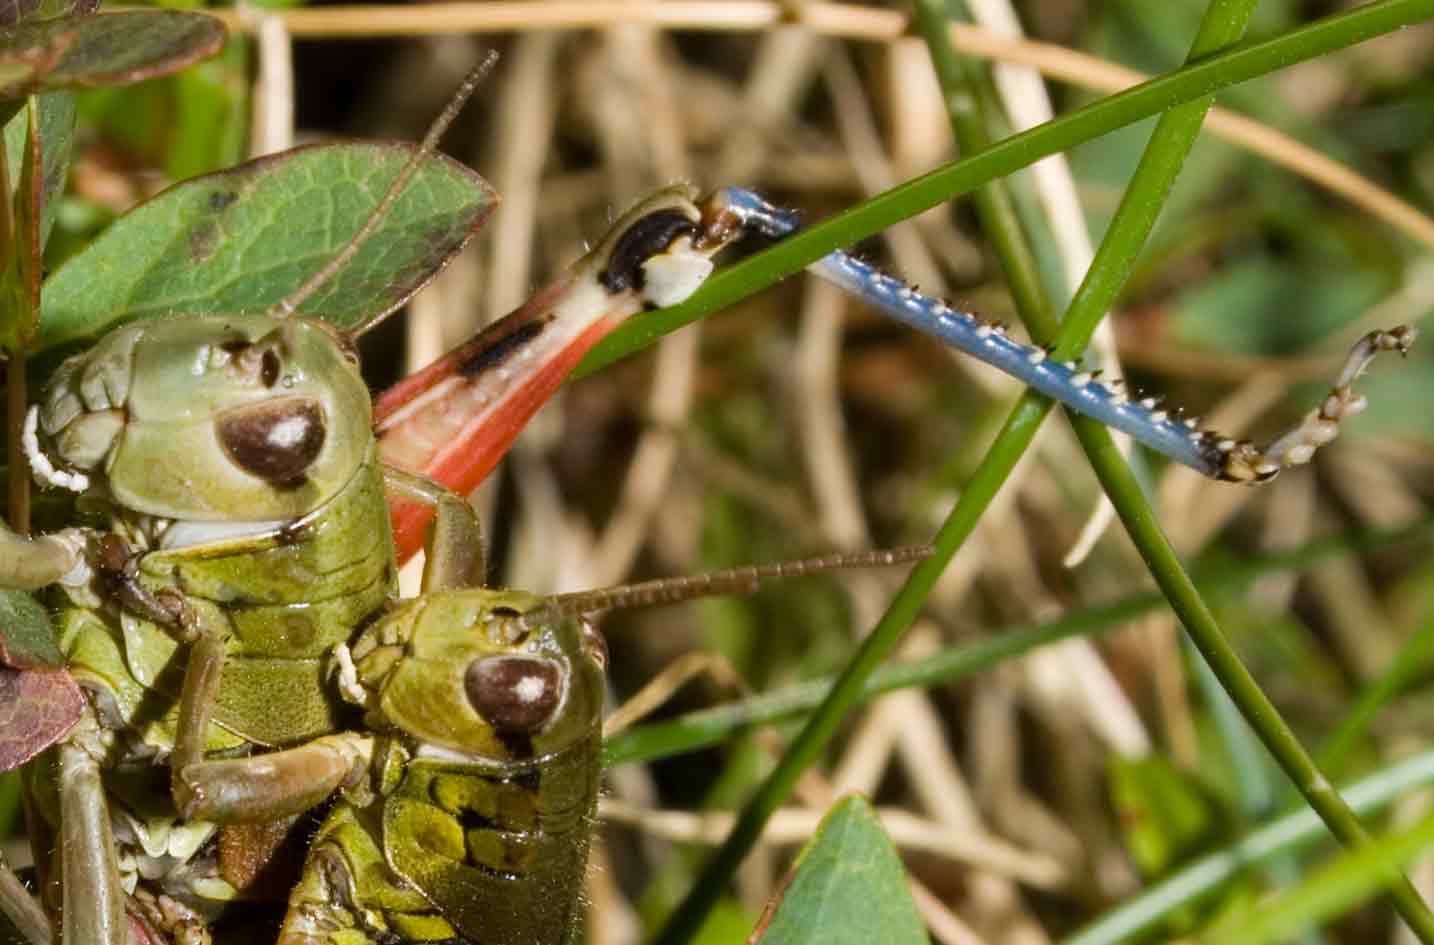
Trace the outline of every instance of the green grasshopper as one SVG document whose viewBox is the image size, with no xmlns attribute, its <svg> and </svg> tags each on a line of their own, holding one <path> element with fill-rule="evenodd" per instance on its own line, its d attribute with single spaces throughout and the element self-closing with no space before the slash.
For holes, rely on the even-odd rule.
<svg viewBox="0 0 1434 945">
<path fill-rule="evenodd" d="M 898 564 L 924 556 L 930 549 L 919 547 L 754 567 L 549 598 L 513 591 L 465 589 L 430 594 L 411 600 L 359 635 L 352 649 L 351 698 L 364 706 L 367 735 L 345 734 L 368 761 L 368 777 L 346 793 L 314 837 L 302 877 L 293 890 L 278 945 L 384 945 L 388 943 L 455 942 L 557 945 L 571 941 L 598 785 L 605 643 L 584 615 L 594 610 L 670 603 L 710 594 L 752 591 L 760 579 L 832 569 Z"/>
<path fill-rule="evenodd" d="M 351 337 L 318 320 L 291 317 L 292 310 L 336 272 L 364 237 L 362 230 L 339 256 L 267 314 L 154 320 L 118 328 L 55 372 L 28 416 L 24 447 L 39 479 L 80 494 L 80 504 L 101 509 L 102 528 L 72 528 L 36 539 L 0 532 L 0 572 L 12 586 L 61 585 L 68 597 L 59 614 L 62 651 L 90 701 L 48 761 L 27 771 L 31 794 L 42 817 L 34 838 L 47 892 L 68 941 L 120 942 L 126 940 L 125 889 L 183 900 L 197 921 L 208 921 L 242 892 L 253 865 L 226 862 L 222 825 L 281 824 L 328 797 L 368 762 L 356 748 L 367 736 L 339 734 L 345 708 L 327 679 L 330 655 L 394 599 L 395 558 L 384 491 L 438 511 L 428 574 L 479 575 L 477 526 L 466 503 L 437 486 L 379 462 L 367 391 L 358 373 Z M 709 225 L 686 188 L 669 188 L 640 203 L 551 290 L 459 351 L 457 373 L 468 379 L 513 354 L 517 339 L 528 358 L 569 365 L 612 322 L 647 305 L 670 303 L 696 288 L 733 232 Z M 563 376 L 548 369 L 510 383 L 505 365 L 483 396 L 518 403 L 498 426 L 509 438 Z M 408 167 L 428 151 L 474 82 L 470 78 Z M 171 798 L 156 797 L 151 772 L 167 760 Z M 406 182 L 406 169 L 373 213 L 376 220 Z M 408 432 L 400 417 L 382 428 L 391 437 Z M 264 861 L 265 851 L 240 851 L 234 859 Z M 194 926 L 170 921 L 160 932 Z M 291 751 L 251 754 L 301 743 Z"/>
<path fill-rule="evenodd" d="M 350 756 L 310 750 L 302 786 L 254 777 L 266 759 L 208 761 L 207 753 L 233 754 L 306 742 L 338 729 L 344 711 L 325 682 L 326 657 L 395 597 L 395 558 L 384 488 L 439 511 L 431 569 L 472 574 L 479 556 L 468 505 L 444 489 L 379 463 L 368 391 L 358 373 L 352 333 L 291 313 L 343 266 L 389 207 L 478 80 L 476 69 L 358 235 L 312 278 L 264 315 L 198 315 L 119 327 L 56 371 L 28 416 L 24 445 L 38 479 L 80 494 L 78 505 L 98 511 L 100 527 L 75 527 L 33 538 L 0 531 L 0 584 L 20 588 L 63 587 L 68 599 L 60 611 L 61 644 L 71 673 L 91 697 L 47 765 L 32 766 L 29 779 L 38 809 L 65 840 L 58 844 L 61 922 L 64 940 L 118 945 L 127 940 L 124 897 L 103 783 L 167 759 L 177 816 L 146 817 L 117 788 L 113 805 L 131 811 L 125 843 L 145 872 L 186 862 L 223 821 L 247 823 L 286 817 L 328 796 L 354 769 Z M 627 312 L 670 301 L 699 284 L 726 236 L 703 240 L 701 212 L 682 188 L 660 191 L 619 220 L 608 238 L 573 267 L 548 310 L 506 323 L 524 340 L 539 326 L 571 324 L 571 308 Z M 488 337 L 473 363 L 490 363 L 492 348 L 512 348 L 502 335 Z M 547 343 L 570 345 L 553 329 Z"/>
<path fill-rule="evenodd" d="M 261 793 L 315 805 L 332 786 L 313 772 L 335 766 L 345 771 L 341 796 L 314 837 L 277 941 L 285 945 L 382 945 L 427 942 L 564 944 L 573 937 L 598 791 L 606 644 L 586 615 L 597 610 L 667 604 L 718 593 L 748 593 L 763 579 L 904 563 L 930 553 L 922 546 L 739 568 L 710 574 L 548 597 L 512 590 L 471 587 L 472 574 L 446 565 L 429 569 L 426 593 L 400 604 L 338 651 L 341 669 L 334 685 L 363 712 L 362 727 L 252 760 L 213 763 L 243 773 Z M 193 861 L 186 867 L 203 876 L 213 862 Z"/>
</svg>

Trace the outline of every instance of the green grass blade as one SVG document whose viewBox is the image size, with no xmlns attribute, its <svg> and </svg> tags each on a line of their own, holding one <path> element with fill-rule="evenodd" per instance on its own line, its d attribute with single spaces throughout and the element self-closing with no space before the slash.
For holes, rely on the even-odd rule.
<svg viewBox="0 0 1434 945">
<path fill-rule="evenodd" d="M 1171 915 L 1213 893 L 1243 870 L 1262 865 L 1277 857 L 1292 855 L 1329 836 L 1315 812 L 1307 808 L 1284 816 L 1252 832 L 1238 842 L 1198 860 L 1114 908 L 1059 945 L 1118 945 L 1141 937 Z M 1434 783 L 1434 751 L 1428 751 L 1387 767 L 1344 788 L 1341 793 L 1352 809 L 1364 817 L 1376 812 L 1409 791 Z"/>
<path fill-rule="evenodd" d="M 1425 673 L 1434 654 L 1434 622 L 1421 622 L 1403 643 L 1385 671 L 1361 689 L 1353 706 L 1326 739 L 1317 754 L 1321 768 L 1338 773 L 1346 764 L 1350 752 L 1365 734 L 1382 708 L 1408 689 Z"/>
<path fill-rule="evenodd" d="M 1349 911 L 1384 883 L 1386 875 L 1397 874 L 1404 864 L 1434 843 L 1434 816 L 1427 816 L 1412 829 L 1384 836 L 1356 850 L 1347 852 L 1278 896 L 1228 916 L 1199 937 L 1201 942 L 1222 945 L 1269 945 L 1288 941 L 1303 930 Z"/>
<path fill-rule="evenodd" d="M 1001 628 L 979 642 L 948 647 L 919 660 L 884 665 L 874 672 L 861 691 L 862 702 L 902 688 L 935 686 L 963 680 L 1036 649 L 1071 637 L 1098 635 L 1154 610 L 1166 600 L 1158 593 L 1148 591 L 1039 624 Z M 605 741 L 604 766 L 658 760 L 722 743 L 750 726 L 781 721 L 809 712 L 823 701 L 834 686 L 834 677 L 824 677 L 706 709 L 690 712 L 669 720 L 634 726 Z M 1411 541 L 1426 540 L 1434 527 L 1434 518 L 1404 529 L 1346 534 L 1317 539 L 1283 553 L 1253 557 L 1197 575 L 1198 583 L 1207 594 L 1238 594 L 1263 575 L 1299 570 L 1336 555 L 1361 553 Z"/>
<path fill-rule="evenodd" d="M 1156 581 L 1210 667 L 1270 753 L 1335 836 L 1346 846 L 1357 847 L 1369 843 L 1368 833 L 1316 765 L 1225 638 L 1213 616 L 1183 568 L 1107 429 L 1099 425 L 1072 417 L 1074 427 L 1106 491 Z M 1407 878 L 1396 872 L 1388 878 L 1396 909 L 1424 943 L 1434 942 L 1434 916 Z"/>
<path fill-rule="evenodd" d="M 999 142 L 986 151 L 948 164 L 828 219 L 714 276 L 685 304 L 635 317 L 598 344 L 580 364 L 575 376 L 582 377 L 647 346 L 661 336 L 792 275 L 829 252 L 870 237 L 893 224 L 1027 166 L 1041 159 L 1234 84 L 1365 41 L 1434 16 L 1434 0 L 1384 0 L 1316 21 L 1265 41 L 1206 57 L 1198 63 L 1142 83 Z"/>
</svg>

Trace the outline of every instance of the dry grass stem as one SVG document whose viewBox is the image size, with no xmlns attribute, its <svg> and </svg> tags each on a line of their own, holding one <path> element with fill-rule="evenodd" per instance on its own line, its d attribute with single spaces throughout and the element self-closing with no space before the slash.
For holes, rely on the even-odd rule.
<svg viewBox="0 0 1434 945">
<path fill-rule="evenodd" d="M 283 19 L 272 14 L 246 6 L 239 8 L 239 12 L 254 22 L 257 67 L 251 99 L 252 103 L 249 156 L 256 157 L 292 148 L 294 143 L 294 86 L 292 41 Z"/>
<path fill-rule="evenodd" d="M 284 10 L 280 12 L 292 36 L 310 38 L 443 35 L 608 27 L 623 22 L 670 29 L 747 32 L 794 24 L 782 4 L 761 2 L 671 2 L 651 5 L 620 2 L 494 2 L 381 7 L 357 6 Z M 1217 107 L 1206 118 L 1207 130 L 1312 180 L 1425 245 L 1434 246 L 1434 219 L 1334 160 L 1261 123 Z M 952 42 L 960 53 L 1036 68 L 1049 77 L 1099 91 L 1117 91 L 1143 81 L 1143 74 L 1086 54 L 1047 43 L 1011 39 L 982 28 L 952 24 Z M 820 34 L 838 38 L 891 42 L 905 36 L 909 25 L 905 14 L 853 5 L 813 3 L 805 6 L 797 23 Z M 251 29 L 235 12 L 212 11 L 235 30 Z"/>
<path fill-rule="evenodd" d="M 704 651 L 693 651 L 681 655 L 662 669 L 640 689 L 606 718 L 603 728 L 604 737 L 609 738 L 650 714 L 669 700 L 676 691 L 691 681 L 706 676 L 722 689 L 739 693 L 747 691 L 746 685 L 729 661 L 719 653 Z"/>
<path fill-rule="evenodd" d="M 878 808 L 879 818 L 895 844 L 901 849 L 932 854 L 952 861 L 975 866 L 1037 888 L 1051 890 L 1064 888 L 1070 879 L 1062 865 L 1050 857 L 1021 850 L 993 838 L 970 832 L 956 832 L 900 809 Z M 730 830 L 734 817 L 725 811 L 704 813 L 640 808 L 606 797 L 599 802 L 599 817 L 611 824 L 622 824 L 675 841 L 714 844 L 720 842 Z M 809 809 L 785 809 L 777 813 L 762 836 L 764 844 L 786 846 L 803 843 L 811 837 L 820 823 L 825 811 Z"/>
<path fill-rule="evenodd" d="M 1062 264 L 1066 288 L 1073 295 L 1084 280 L 1095 253 L 1070 166 L 1064 154 L 1057 154 L 1033 164 L 1029 172 Z M 1004 62 L 994 65 L 991 76 L 1013 129 L 1024 130 L 1053 119 L 1055 112 L 1039 71 L 1035 67 Z M 1075 568 L 1088 557 L 1098 541 L 1115 520 L 1114 507 L 1102 492 L 1074 543 L 1061 561 L 1066 568 Z M 972 0 L 969 8 L 976 23 L 998 35 L 1023 41 L 1024 37 L 1020 21 L 1009 0 Z M 1097 357 L 1086 362 L 1103 369 L 1108 378 L 1125 377 L 1116 347 L 1112 318 L 1104 319 L 1091 342 Z M 1129 436 L 1116 433 L 1116 443 L 1127 456 L 1133 445 Z"/>
<path fill-rule="evenodd" d="M 987 941 L 978 935 L 935 895 L 923 885 L 912 880 L 909 885 L 914 900 L 924 922 L 934 938 L 942 945 L 990 945 Z"/>
</svg>

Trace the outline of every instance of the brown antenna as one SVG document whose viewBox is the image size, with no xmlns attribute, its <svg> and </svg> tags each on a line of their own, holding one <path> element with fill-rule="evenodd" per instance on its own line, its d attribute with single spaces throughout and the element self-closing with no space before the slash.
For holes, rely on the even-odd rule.
<svg viewBox="0 0 1434 945">
<path fill-rule="evenodd" d="M 271 308 L 267 314 L 277 318 L 287 318 L 342 270 L 377 229 L 417 171 L 422 161 L 436 150 L 437 144 L 498 58 L 497 51 L 490 51 L 479 64 L 470 70 L 448 103 L 431 125 L 415 152 L 391 184 L 379 203 L 347 245 L 295 290 Z M 356 336 L 376 324 L 376 319 L 350 330 L 349 336 Z"/>
<path fill-rule="evenodd" d="M 608 588 L 553 595 L 543 605 L 516 618 L 516 628 L 519 632 L 535 629 L 539 624 L 562 616 L 591 613 L 600 611 L 672 604 L 707 596 L 754 593 L 763 580 L 803 576 L 838 570 L 891 566 L 924 559 L 934 552 L 931 545 L 912 545 L 883 550 L 842 553 L 784 562 L 743 566 L 696 575 L 660 579 Z"/>
</svg>

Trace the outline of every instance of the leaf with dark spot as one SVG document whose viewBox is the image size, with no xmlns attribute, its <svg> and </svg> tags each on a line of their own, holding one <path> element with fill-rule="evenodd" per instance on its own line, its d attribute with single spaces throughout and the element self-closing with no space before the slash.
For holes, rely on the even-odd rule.
<svg viewBox="0 0 1434 945">
<path fill-rule="evenodd" d="M 23 764 L 69 733 L 84 709 L 84 696 L 74 680 L 65 669 L 21 670 L 0 667 L 0 771 L 8 771 Z"/>
<path fill-rule="evenodd" d="M 74 16 L 28 21 L 0 32 L 0 98 L 15 99 L 39 91 L 129 84 L 173 73 L 219 51 L 227 32 L 219 20 L 201 14 L 168 10 L 145 10 L 87 16 Z"/>
<path fill-rule="evenodd" d="M 175 185 L 126 215 L 46 281 L 37 347 L 91 339 L 125 321 L 181 313 L 255 313 L 267 310 L 288 295 L 338 253 L 363 224 L 416 147 L 398 143 L 345 143 L 299 148 Z M 346 328 L 395 309 L 426 284 L 462 248 L 495 206 L 496 196 L 487 183 L 469 168 L 437 154 L 427 156 L 378 229 L 343 270 L 300 308 Z"/>
<path fill-rule="evenodd" d="M 0 588 L 0 665 L 23 669 L 59 667 L 64 663 L 48 612 L 29 592 Z"/>
</svg>

